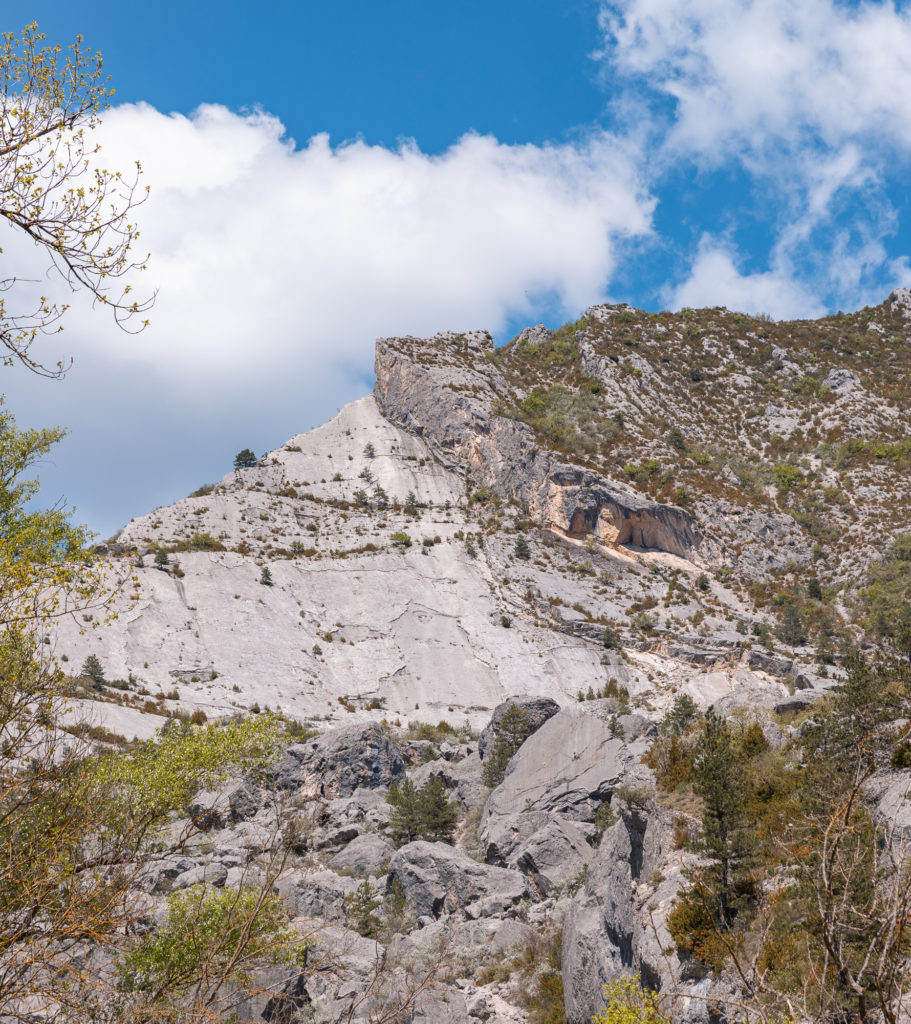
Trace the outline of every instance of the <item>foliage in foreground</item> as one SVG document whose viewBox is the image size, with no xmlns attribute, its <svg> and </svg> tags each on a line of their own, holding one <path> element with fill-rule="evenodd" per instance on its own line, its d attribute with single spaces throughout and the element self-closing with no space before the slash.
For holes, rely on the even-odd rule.
<svg viewBox="0 0 911 1024">
<path fill-rule="evenodd" d="M 243 986 L 249 983 L 251 970 L 269 963 L 303 967 L 311 941 L 289 926 L 287 911 L 279 895 L 250 887 L 213 889 L 198 885 L 169 896 L 165 920 L 159 928 L 135 940 L 117 965 L 120 1000 L 128 1001 L 127 994 L 140 995 L 145 1006 L 166 1014 L 174 992 L 191 987 L 190 1003 L 198 1008 L 208 1008 L 214 1005 L 226 986 Z"/>
<path fill-rule="evenodd" d="M 657 993 L 644 989 L 641 984 L 640 978 L 638 976 L 615 979 L 607 983 L 602 990 L 606 1006 L 592 1018 L 592 1024 L 671 1024 L 671 1018 L 664 1014 L 661 1009 L 662 999 Z"/>
<path fill-rule="evenodd" d="M 827 700 L 818 702 L 790 748 L 774 752 L 756 736 L 761 730 L 725 721 L 710 713 L 698 728 L 659 740 L 651 756 L 666 789 L 690 788 L 701 798 L 702 826 L 694 847 L 703 856 L 667 923 L 680 952 L 715 971 L 733 966 L 751 1010 L 766 1022 L 790 1014 L 809 1020 L 898 1021 L 911 977 L 911 861 L 908 840 L 887 816 L 878 817 L 872 804 L 870 786 L 875 777 L 907 786 L 907 777 L 893 773 L 904 768 L 910 745 L 911 666 L 903 658 L 869 663 L 856 651 L 845 659 L 846 681 Z"/>
</svg>

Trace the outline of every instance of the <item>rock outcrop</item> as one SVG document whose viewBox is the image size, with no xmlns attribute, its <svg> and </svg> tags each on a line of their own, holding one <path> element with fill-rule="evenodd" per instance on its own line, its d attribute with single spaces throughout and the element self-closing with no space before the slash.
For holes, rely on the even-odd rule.
<svg viewBox="0 0 911 1024">
<path fill-rule="evenodd" d="M 464 336 L 439 335 L 430 340 L 383 338 L 377 341 L 375 398 L 386 419 L 421 438 L 444 465 L 463 474 L 474 487 L 486 486 L 504 498 L 518 500 L 538 522 L 571 538 L 592 537 L 608 546 L 632 546 L 666 551 L 707 567 L 720 567 L 723 554 L 721 543 L 701 532 L 685 509 L 652 502 L 592 472 L 559 460 L 541 449 L 530 427 L 492 412 L 498 395 L 497 379 L 475 371 L 462 356 L 490 349 L 475 347 Z"/>
<path fill-rule="evenodd" d="M 560 704 L 551 698 L 540 697 L 516 696 L 502 703 L 495 708 L 490 721 L 480 734 L 478 741 L 478 751 L 482 761 L 489 756 L 499 733 L 503 717 L 511 706 L 520 709 L 524 717 L 527 731 L 529 736 L 560 710 Z"/>
<path fill-rule="evenodd" d="M 603 1005 L 602 990 L 605 983 L 620 976 L 639 975 L 644 985 L 656 991 L 675 994 L 675 1011 L 681 1021 L 712 1021 L 711 1000 L 737 999 L 736 987 L 724 976 L 719 977 L 689 960 L 682 960 L 667 929 L 667 917 L 681 888 L 687 884 L 682 869 L 693 856 L 674 849 L 672 817 L 652 803 L 646 808 L 624 810 L 619 820 L 607 830 L 589 866 L 584 885 L 566 915 L 563 936 L 563 974 L 567 1024 L 587 1024 Z"/>
<path fill-rule="evenodd" d="M 477 863 L 465 854 L 446 844 L 420 841 L 410 843 L 398 850 L 389 862 L 388 875 L 389 883 L 399 882 L 407 901 L 419 917 L 436 917 L 460 913 L 473 918 L 504 916 L 514 911 L 520 901 L 530 898 L 532 894 L 526 879 L 519 872 Z"/>
<path fill-rule="evenodd" d="M 306 743 L 291 746 L 276 770 L 276 781 L 279 787 L 294 790 L 302 796 L 339 797 L 351 796 L 357 788 L 386 788 L 404 779 L 405 769 L 401 753 L 377 723 L 358 724 L 326 733 Z"/>
</svg>

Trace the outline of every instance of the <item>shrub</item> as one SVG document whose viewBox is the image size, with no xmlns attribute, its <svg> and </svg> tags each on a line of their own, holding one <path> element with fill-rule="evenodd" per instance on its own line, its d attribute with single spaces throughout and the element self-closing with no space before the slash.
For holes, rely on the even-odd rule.
<svg viewBox="0 0 911 1024">
<path fill-rule="evenodd" d="M 602 645 L 607 649 L 615 650 L 621 648 L 621 639 L 619 634 L 613 627 L 606 626 L 602 635 Z"/>
<path fill-rule="evenodd" d="M 188 543 L 188 547 L 195 550 L 224 550 L 224 545 L 207 531 L 202 533 L 195 533 L 190 539 Z"/>
<path fill-rule="evenodd" d="M 679 951 L 690 955 L 693 959 L 716 972 L 721 971 L 727 957 L 727 948 L 719 935 L 717 923 L 711 906 L 712 895 L 705 887 L 697 885 L 687 892 L 668 915 L 667 924 L 668 930 Z"/>
<path fill-rule="evenodd" d="M 671 1019 L 661 1011 L 661 997 L 658 993 L 644 989 L 638 976 L 613 979 L 604 986 L 603 991 L 606 1007 L 592 1018 L 592 1024 L 671 1024 Z"/>
<path fill-rule="evenodd" d="M 669 432 L 667 436 L 667 441 L 670 446 L 682 452 L 686 452 L 686 445 L 684 437 L 680 428 L 675 426 Z"/>
<path fill-rule="evenodd" d="M 804 476 L 799 468 L 789 463 L 782 462 L 775 465 L 773 469 L 773 475 L 775 482 L 779 489 L 784 490 L 788 490 L 802 485 L 804 481 Z"/>
</svg>

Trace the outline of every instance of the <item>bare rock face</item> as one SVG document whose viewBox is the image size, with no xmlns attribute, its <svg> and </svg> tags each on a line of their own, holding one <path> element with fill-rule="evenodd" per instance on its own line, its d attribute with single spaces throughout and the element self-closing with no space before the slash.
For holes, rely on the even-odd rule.
<svg viewBox="0 0 911 1024">
<path fill-rule="evenodd" d="M 640 974 L 643 984 L 660 992 L 674 992 L 683 996 L 676 1002 L 685 1021 L 710 1021 L 709 1003 L 712 998 L 732 998 L 736 994 L 724 977 L 714 978 L 708 970 L 679 957 L 667 928 L 667 917 L 680 890 L 687 884 L 683 870 L 691 855 L 674 849 L 672 814 L 651 803 L 646 809 L 624 810 L 619 821 L 606 831 L 587 872 L 586 880 L 565 917 L 563 940 L 563 978 L 568 1024 L 587 1024 L 603 1005 L 602 988 L 607 981 L 630 974 Z"/>
<path fill-rule="evenodd" d="M 381 339 L 377 341 L 375 399 L 387 420 L 419 436 L 443 464 L 468 475 L 473 484 L 487 486 L 503 497 L 517 499 L 539 522 L 572 538 L 591 536 L 609 546 L 631 545 L 669 552 L 708 568 L 721 565 L 723 552 L 720 542 L 702 533 L 684 509 L 651 501 L 593 473 L 564 463 L 541 450 L 530 427 L 491 412 L 497 397 L 495 373 L 481 374 L 448 355 L 467 351 L 460 337 L 439 336 L 414 347 L 415 339 Z M 416 357 L 436 345 L 434 360 Z"/>
<path fill-rule="evenodd" d="M 291 745 L 276 770 L 276 781 L 281 788 L 298 790 L 302 795 L 329 798 L 350 796 L 357 788 L 388 788 L 404 778 L 405 768 L 401 753 L 377 723 L 357 724 L 328 732 L 304 744 Z"/>
<path fill-rule="evenodd" d="M 523 744 L 510 763 L 504 781 L 492 792 L 485 809 L 480 835 L 489 843 L 493 841 L 497 821 L 519 809 L 560 814 L 571 820 L 591 822 L 601 801 L 609 800 L 615 788 L 622 783 L 633 786 L 650 782 L 650 771 L 640 763 L 649 743 L 642 739 L 626 742 L 621 728 L 615 731 L 609 723 L 579 706 L 565 707 L 549 720 Z"/>
<path fill-rule="evenodd" d="M 541 697 L 517 696 L 502 703 L 495 708 L 490 721 L 481 734 L 478 741 L 478 751 L 483 761 L 488 757 L 496 740 L 503 717 L 510 707 L 516 706 L 525 714 L 529 736 L 560 710 L 560 705 L 551 698 Z"/>
<path fill-rule="evenodd" d="M 496 828 L 488 830 L 496 836 L 487 846 L 488 861 L 519 870 L 526 875 L 539 898 L 545 898 L 556 889 L 577 879 L 590 861 L 594 851 L 580 825 L 562 816 L 532 811 L 509 816 L 499 820 Z"/>
<path fill-rule="evenodd" d="M 394 848 L 381 836 L 375 833 L 366 833 L 353 838 L 330 862 L 330 867 L 335 871 L 348 871 L 360 877 L 379 875 L 394 853 Z"/>
<path fill-rule="evenodd" d="M 647 744 L 642 737 L 650 724 L 638 716 L 626 716 L 628 728 L 619 720 L 612 724 L 581 708 L 571 706 L 551 717 L 522 745 L 511 761 L 504 780 L 489 796 L 479 832 L 488 862 L 522 870 L 527 876 L 538 894 L 544 896 L 577 876 L 590 861 L 594 852 L 589 842 L 595 812 L 603 801 L 609 801 L 615 788 L 622 783 L 633 786 L 648 781 L 648 770 L 639 763 Z"/>
<path fill-rule="evenodd" d="M 891 295 L 889 300 L 892 309 L 898 312 L 907 319 L 911 319 L 911 290 L 904 288 L 897 288 Z"/>
<path fill-rule="evenodd" d="M 461 851 L 445 844 L 419 841 L 407 844 L 397 851 L 390 861 L 388 878 L 401 884 L 408 902 L 419 916 L 438 917 L 457 913 L 472 918 L 505 916 L 516 904 L 533 895 L 526 880 L 519 872 L 477 863 Z"/>
</svg>

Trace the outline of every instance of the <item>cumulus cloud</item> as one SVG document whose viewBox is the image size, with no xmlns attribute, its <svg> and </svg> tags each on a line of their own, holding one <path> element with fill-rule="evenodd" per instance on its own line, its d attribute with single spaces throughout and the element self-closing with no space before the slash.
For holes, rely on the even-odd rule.
<svg viewBox="0 0 911 1024">
<path fill-rule="evenodd" d="M 608 44 L 605 54 L 619 72 L 639 78 L 674 102 L 674 124 L 669 137 L 673 146 L 713 163 L 734 153 L 745 159 L 762 162 L 779 144 L 802 148 L 811 139 L 835 151 L 851 140 L 865 140 L 878 151 L 907 153 L 911 145 L 911 13 L 886 2 L 852 5 L 824 0 L 624 0 L 602 5 L 601 20 Z"/>
<path fill-rule="evenodd" d="M 896 172 L 906 173 L 911 151 L 911 11 L 887 1 L 850 4 L 827 0 L 611 0 L 602 4 L 600 17 L 606 45 L 599 55 L 619 99 L 614 108 L 623 115 L 637 110 L 657 194 L 682 167 L 694 167 L 710 181 L 712 173 L 740 176 L 741 196 L 726 211 L 726 230 L 748 234 L 757 222 L 772 234 L 762 272 L 739 273 L 735 247 L 728 241 L 701 241 L 683 282 L 666 293 L 733 305 L 749 303 L 780 315 L 807 315 L 829 303 L 847 308 L 865 301 L 880 301 L 907 261 L 889 256 L 887 243 L 898 231 L 898 205 L 906 202 L 903 188 L 895 189 Z M 752 264 L 762 256 L 751 243 Z"/>
<path fill-rule="evenodd" d="M 261 113 L 239 115 L 217 106 L 202 107 L 191 118 L 164 114 L 146 105 L 112 110 L 101 132 L 105 158 L 115 167 L 140 158 L 152 194 L 141 211 L 142 243 L 154 256 L 139 286 L 159 288 L 152 329 L 130 341 L 86 318 L 78 320 L 79 339 L 115 358 L 172 368 L 179 379 L 204 366 L 210 374 L 234 375 L 257 358 L 285 359 L 302 369 L 328 357 L 365 360 L 378 333 L 431 332 L 447 327 L 485 326 L 498 331 L 509 316 L 524 313 L 545 293 L 573 313 L 602 296 L 614 267 L 616 239 L 648 232 L 652 203 L 640 185 L 635 164 L 614 139 L 602 134 L 575 146 L 507 146 L 490 137 L 467 135 L 438 157 L 424 154 L 410 141 L 393 150 L 356 141 L 335 147 L 321 134 L 297 150 L 277 120 Z"/>
<path fill-rule="evenodd" d="M 78 296 L 67 316 L 65 334 L 41 342 L 47 362 L 73 354 L 77 363 L 61 390 L 20 381 L 18 395 L 31 420 L 63 420 L 74 428 L 73 449 L 92 437 L 98 453 L 124 484 L 132 473 L 133 496 L 113 501 L 121 517 L 143 510 L 167 451 L 196 474 L 206 461 L 229 465 L 226 454 L 248 444 L 260 450 L 325 419 L 343 401 L 367 392 L 376 336 L 481 327 L 500 332 L 511 317 L 532 316 L 542 303 L 572 315 L 604 297 L 617 260 L 617 242 L 649 233 L 653 201 L 642 185 L 634 152 L 606 133 L 562 145 L 505 145 L 490 137 L 467 134 L 439 156 L 425 154 L 411 141 L 391 149 L 355 141 L 335 146 L 322 134 L 297 147 L 275 118 L 261 112 L 238 114 L 219 106 L 203 106 L 191 116 L 167 115 L 142 103 L 111 109 L 99 131 L 104 165 L 121 169 L 140 159 L 151 194 L 136 216 L 142 228 L 141 247 L 153 253 L 147 270 L 136 282 L 137 293 L 159 290 L 148 331 L 127 337 Z M 85 509 L 84 485 L 61 466 L 47 475 Z M 21 266 L 35 257 L 21 240 L 0 238 L 8 259 Z M 142 498 L 134 489 L 145 480 Z"/>
<path fill-rule="evenodd" d="M 792 269 L 782 264 L 763 272 L 742 273 L 737 267 L 738 257 L 736 251 L 723 241 L 706 236 L 702 240 L 686 280 L 666 292 L 667 304 L 676 309 L 688 306 L 694 308 L 724 305 L 731 309 L 754 314 L 766 313 L 777 319 L 788 319 L 821 316 L 826 311 L 817 298 L 796 279 Z"/>
</svg>

